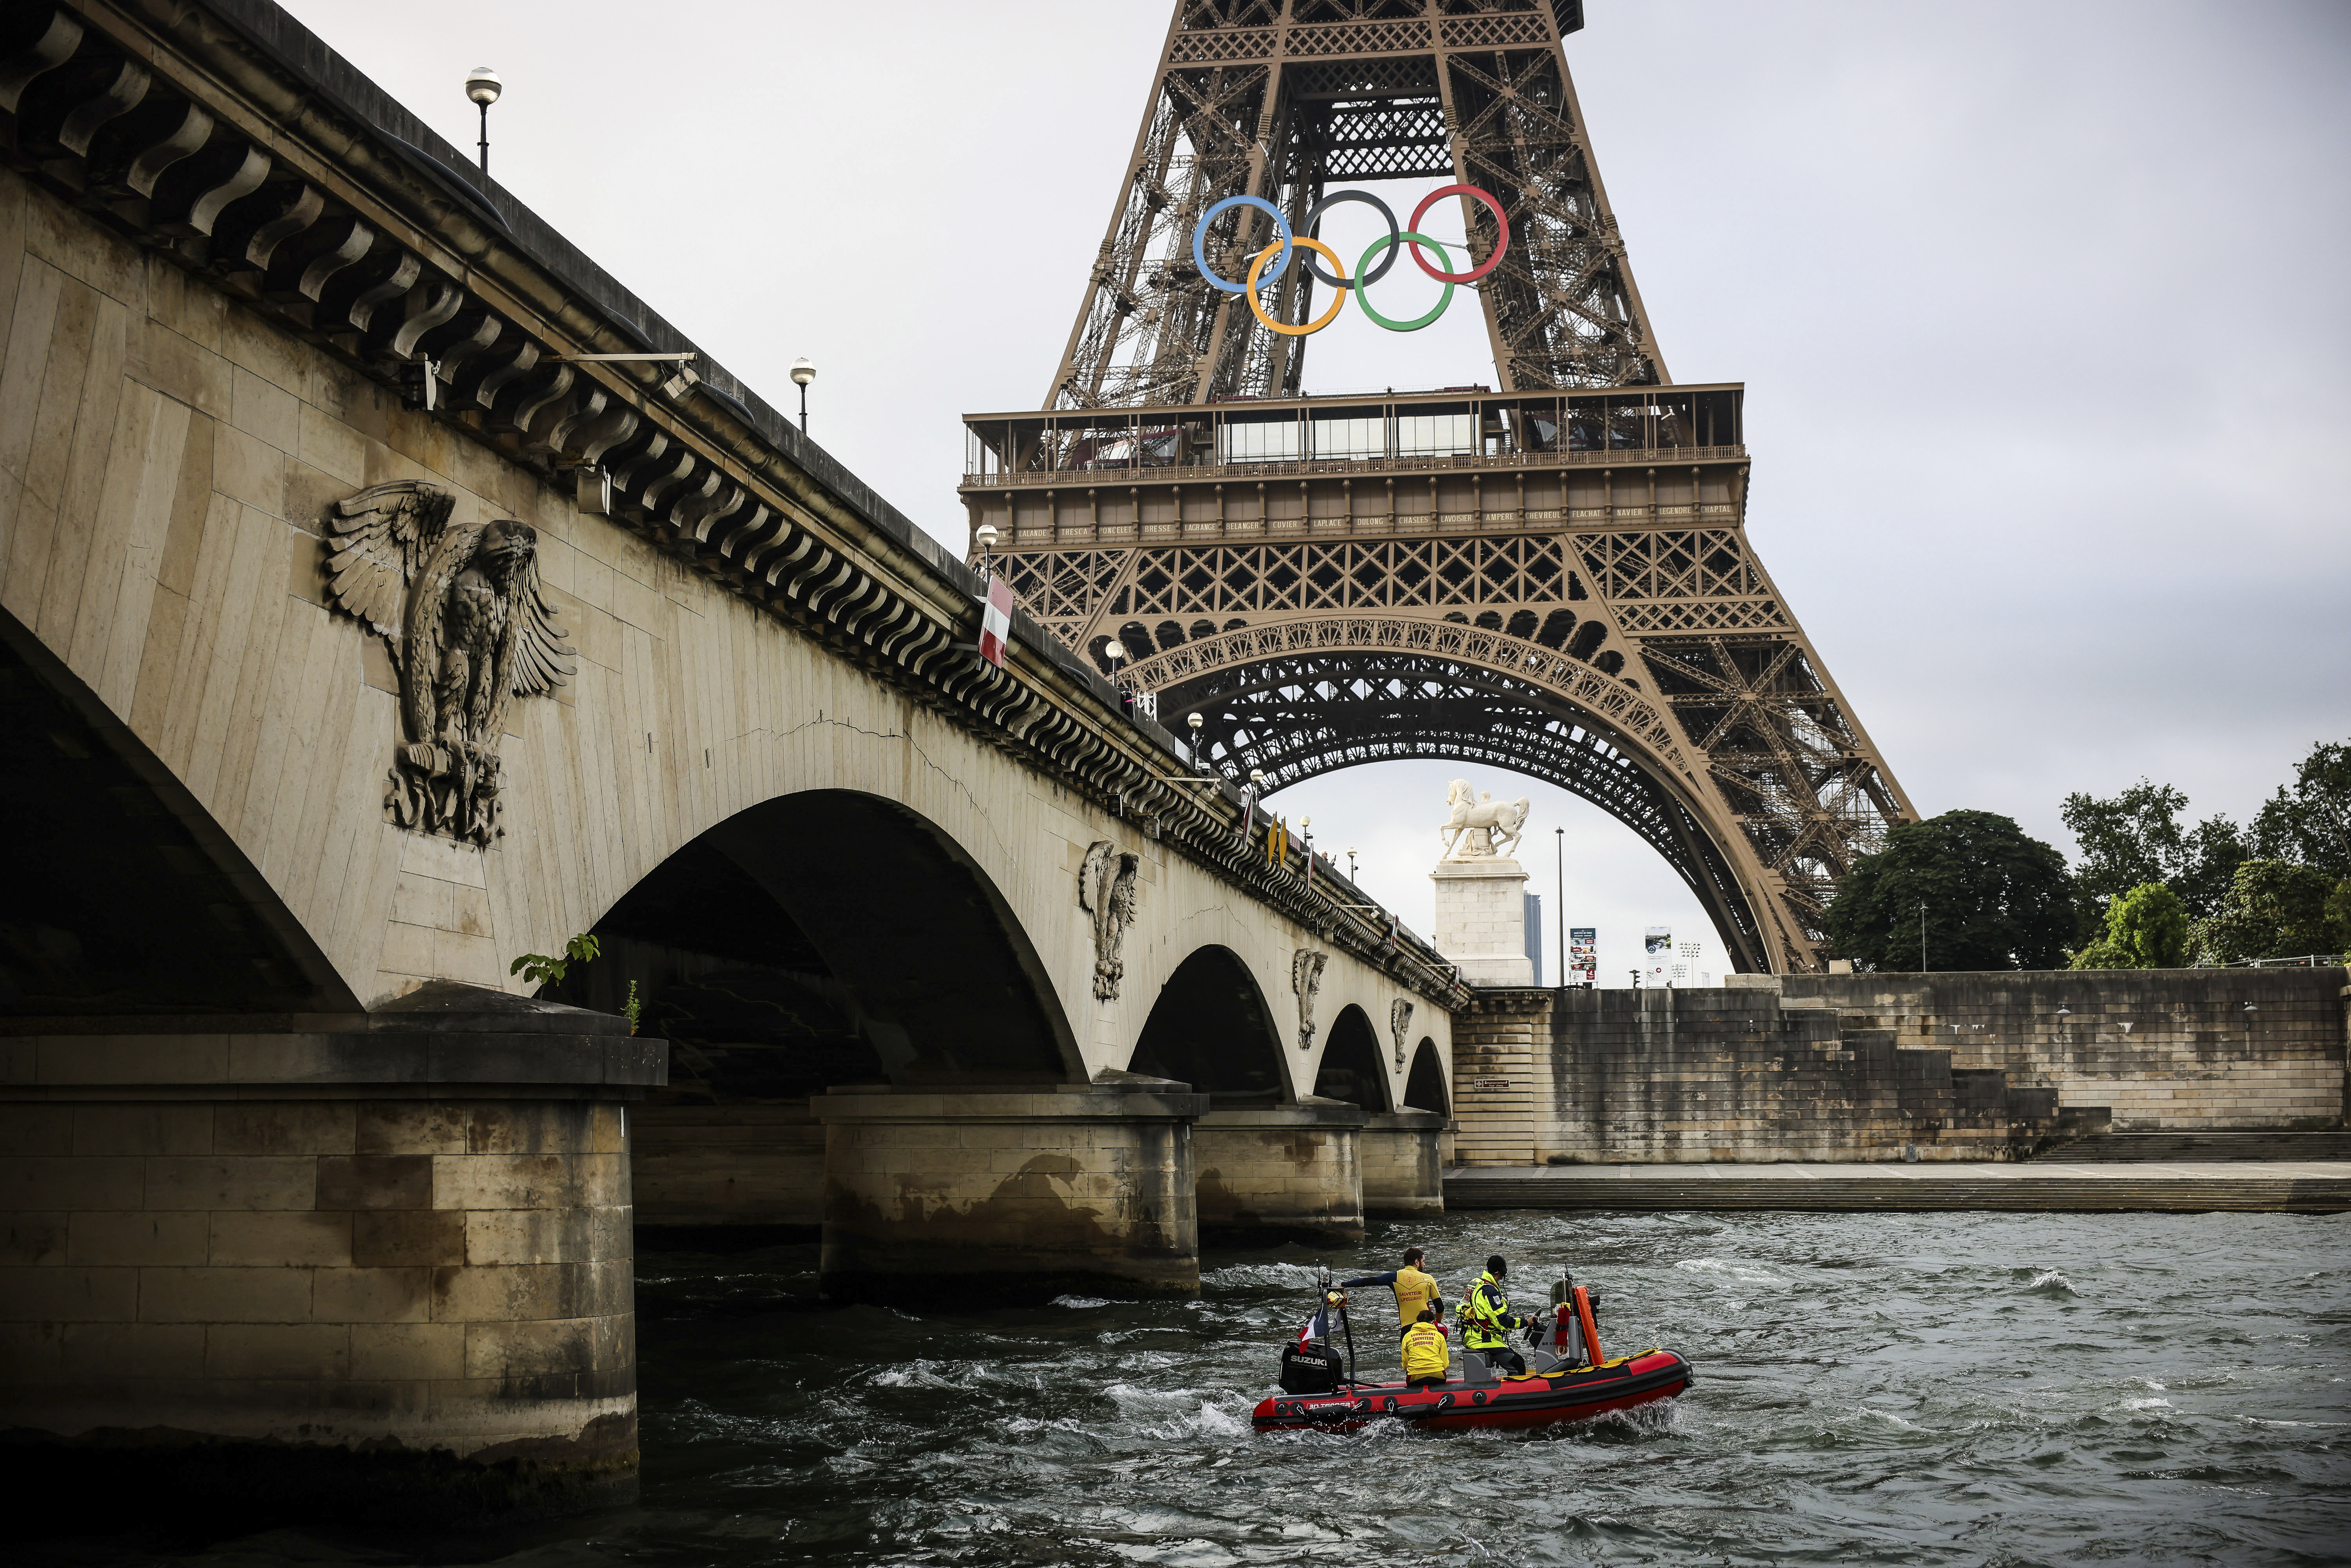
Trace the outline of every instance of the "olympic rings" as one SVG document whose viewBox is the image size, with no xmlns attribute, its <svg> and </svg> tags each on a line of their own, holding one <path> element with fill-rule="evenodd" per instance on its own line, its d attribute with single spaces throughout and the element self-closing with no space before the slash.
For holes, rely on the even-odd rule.
<svg viewBox="0 0 2351 1568">
<path fill-rule="evenodd" d="M 1220 291 L 1244 296 L 1254 317 L 1270 330 L 1284 336 L 1302 337 L 1321 330 L 1337 318 L 1351 290 L 1374 323 L 1390 331 L 1415 331 L 1434 323 L 1449 306 L 1455 285 L 1476 283 L 1498 267 L 1510 245 L 1510 225 L 1503 205 L 1494 195 L 1468 183 L 1453 183 L 1428 193 L 1414 210 L 1409 227 L 1399 229 L 1393 210 L 1375 195 L 1359 190 L 1328 193 L 1307 212 L 1301 228 L 1311 230 L 1327 209 L 1347 200 L 1369 204 L 1388 221 L 1389 234 L 1368 247 L 1360 260 L 1357 278 L 1348 279 L 1338 254 L 1310 234 L 1296 233 L 1274 204 L 1252 195 L 1229 196 L 1215 204 L 1197 220 L 1192 240 L 1193 259 L 1201 277 Z M 1417 229 L 1431 206 L 1447 195 L 1466 195 L 1484 204 L 1495 215 L 1499 237 L 1486 262 L 1458 274 L 1431 266 L 1421 247 L 1432 248 L 1449 269 L 1452 259 L 1444 246 Z M 1211 267 L 1204 249 L 1207 227 L 1220 214 L 1236 207 L 1254 208 L 1272 217 L 1279 238 L 1253 257 L 1244 284 L 1228 282 Z M 1409 249 L 1418 268 L 1446 287 L 1436 307 L 1420 317 L 1402 323 L 1381 315 L 1368 301 L 1368 285 L 1384 277 L 1394 265 L 1399 247 Z M 1273 320 L 1258 298 L 1258 289 L 1282 277 L 1292 259 L 1295 247 L 1310 252 L 1303 261 L 1309 276 L 1332 288 L 1334 297 L 1329 309 L 1304 326 L 1290 326 Z M 1314 256 L 1327 258 L 1336 275 L 1326 274 Z M 1263 276 L 1267 262 L 1279 256 L 1270 275 Z"/>
<path fill-rule="evenodd" d="M 1382 200 L 1367 192 L 1350 190 L 1331 193 L 1316 203 L 1307 213 L 1302 226 L 1307 234 L 1319 234 L 1317 225 L 1322 214 L 1334 205 L 1350 201 L 1363 203 L 1375 209 L 1387 225 L 1389 251 L 1377 271 L 1362 277 L 1359 281 L 1327 276 L 1311 255 L 1304 262 L 1311 275 L 1327 286 L 1343 289 L 1361 287 L 1379 280 L 1395 263 L 1398 254 L 1394 248 L 1400 231 L 1394 211 Z"/>
<path fill-rule="evenodd" d="M 1280 263 L 1267 282 L 1277 280 L 1290 264 L 1293 235 L 1286 217 L 1270 203 L 1252 195 L 1238 195 L 1221 200 L 1207 210 L 1196 226 L 1192 247 L 1195 263 L 1202 277 L 1221 291 L 1240 295 L 1249 291 L 1245 286 L 1231 284 L 1212 269 L 1205 255 L 1204 244 L 1207 227 L 1220 213 L 1236 206 L 1247 206 L 1261 210 L 1272 218 L 1280 236 Z"/>
<path fill-rule="evenodd" d="M 1447 280 L 1438 303 L 1424 315 L 1407 322 L 1395 322 L 1380 314 L 1370 301 L 1367 287 L 1358 286 L 1356 298 L 1364 312 L 1380 326 L 1393 332 L 1409 332 L 1423 329 L 1440 318 L 1448 306 L 1456 285 Z M 1362 285 L 1366 285 L 1378 275 L 1368 270 L 1374 251 L 1384 248 L 1389 251 L 1388 260 L 1393 261 L 1398 239 L 1410 244 L 1425 244 L 1436 250 L 1448 267 L 1451 258 L 1441 244 L 1415 231 L 1405 231 L 1400 235 L 1374 240 L 1358 264 Z"/>
<path fill-rule="evenodd" d="M 1290 326 L 1276 321 L 1267 314 L 1257 296 L 1259 270 L 1282 246 L 1270 245 L 1253 259 L 1243 295 L 1256 319 L 1271 331 L 1285 336 L 1307 336 L 1320 330 L 1336 318 L 1348 298 L 1343 262 L 1337 254 L 1322 242 L 1306 235 L 1296 235 L 1293 243 L 1325 256 L 1341 273 L 1339 286 L 1334 288 L 1331 307 L 1319 318 L 1304 326 Z"/>
<path fill-rule="evenodd" d="M 1489 273 L 1499 264 L 1509 245 L 1510 230 L 1507 215 L 1500 203 L 1491 194 L 1468 183 L 1454 183 L 1430 193 L 1414 210 L 1410 226 L 1416 229 L 1426 211 L 1441 198 L 1450 194 L 1466 194 L 1482 203 L 1493 213 L 1499 226 L 1498 243 L 1487 262 L 1466 273 L 1457 275 L 1438 271 L 1429 266 L 1415 246 L 1413 253 L 1416 263 L 1431 277 L 1448 284 L 1472 283 Z"/>
</svg>

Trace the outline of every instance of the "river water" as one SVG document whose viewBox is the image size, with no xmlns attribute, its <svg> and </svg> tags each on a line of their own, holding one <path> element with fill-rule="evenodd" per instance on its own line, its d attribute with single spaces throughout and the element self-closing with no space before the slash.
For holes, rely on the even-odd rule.
<svg viewBox="0 0 2351 1568">
<path fill-rule="evenodd" d="M 1049 1307 L 967 1314 L 815 1309 L 815 1248 L 639 1258 L 644 1480 L 642 1504 L 468 1543 L 413 1543 L 285 1531 L 217 1544 L 183 1561 L 269 1568 L 281 1563 L 484 1561 L 550 1568 L 614 1564 L 1261 1564 L 1835 1563 L 2307 1563 L 2351 1562 L 2351 1217 L 1508 1213 L 1378 1227 L 1365 1248 L 1321 1259 L 1346 1273 L 1392 1268 L 1402 1246 L 1424 1245 L 1450 1300 L 1500 1249 L 1535 1301 L 1562 1260 L 1605 1297 L 1602 1338 L 1612 1354 L 1663 1344 L 1689 1357 L 1698 1381 L 1679 1401 L 1543 1434 L 1251 1434 L 1248 1412 L 1270 1389 L 1280 1343 L 1311 1307 L 1314 1253 L 1298 1249 L 1210 1255 L 1198 1302 L 1131 1304 L 1068 1297 Z M 1393 1333 L 1359 1333 L 1366 1370 L 1393 1367 Z M 1394 1317 L 1384 1291 L 1355 1297 L 1364 1328 Z"/>
</svg>

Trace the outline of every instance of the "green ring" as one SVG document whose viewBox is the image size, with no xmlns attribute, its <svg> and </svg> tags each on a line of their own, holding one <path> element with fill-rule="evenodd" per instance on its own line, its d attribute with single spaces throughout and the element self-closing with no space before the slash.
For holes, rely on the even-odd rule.
<svg viewBox="0 0 2351 1568">
<path fill-rule="evenodd" d="M 1371 264 L 1378 252 L 1400 243 L 1416 242 L 1434 249 L 1443 261 L 1446 270 L 1452 270 L 1449 256 L 1439 243 L 1424 235 L 1410 230 L 1375 239 L 1364 252 L 1359 263 L 1355 298 L 1364 314 L 1380 326 L 1395 333 L 1418 330 L 1439 319 L 1448 306 L 1456 285 L 1447 282 L 1437 305 L 1422 316 L 1408 322 L 1398 322 L 1383 316 L 1371 303 L 1366 286 Z"/>
</svg>

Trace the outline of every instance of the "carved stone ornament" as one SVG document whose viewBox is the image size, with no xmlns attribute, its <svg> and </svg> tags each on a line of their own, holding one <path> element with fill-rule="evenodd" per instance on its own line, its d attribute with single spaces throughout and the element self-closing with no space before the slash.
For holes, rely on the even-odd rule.
<svg viewBox="0 0 2351 1568">
<path fill-rule="evenodd" d="M 1092 915 L 1095 956 L 1093 994 L 1099 1000 L 1116 1001 L 1123 977 L 1122 952 L 1123 935 L 1134 919 L 1138 854 L 1117 851 L 1110 841 L 1098 841 L 1090 845 L 1079 876 L 1080 906 Z"/>
<path fill-rule="evenodd" d="M 1416 1004 L 1408 998 L 1398 998 L 1392 1001 L 1389 1020 L 1394 1046 L 1394 1063 L 1399 1070 L 1405 1066 L 1406 1054 L 1406 1042 Z"/>
<path fill-rule="evenodd" d="M 334 505 L 329 517 L 329 571 L 334 602 L 389 643 L 399 678 L 402 730 L 388 779 L 387 811 L 400 826 L 488 846 L 501 832 L 499 742 L 513 697 L 546 694 L 567 683 L 577 667 L 573 651 L 540 590 L 534 528 L 509 518 L 451 527 L 453 495 L 422 481 L 398 481 L 371 487 Z"/>
<path fill-rule="evenodd" d="M 1441 860 L 1463 860 L 1489 858 L 1515 851 L 1531 810 L 1531 800 L 1523 797 L 1512 803 L 1494 804 L 1489 795 L 1481 796 L 1464 779 L 1450 782 L 1447 794 L 1448 819 L 1438 828 L 1445 848 Z"/>
<path fill-rule="evenodd" d="M 1314 1011 L 1321 978 L 1329 956 L 1327 953 L 1301 948 L 1294 951 L 1292 967 L 1293 988 L 1299 998 L 1299 1048 L 1302 1051 L 1311 1050 L 1317 1031 Z"/>
</svg>

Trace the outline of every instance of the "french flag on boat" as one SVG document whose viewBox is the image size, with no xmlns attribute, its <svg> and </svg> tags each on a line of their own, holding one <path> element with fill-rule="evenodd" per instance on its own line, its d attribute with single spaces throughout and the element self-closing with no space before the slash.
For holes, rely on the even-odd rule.
<svg viewBox="0 0 2351 1568">
<path fill-rule="evenodd" d="M 981 657 L 1000 669 L 1006 665 L 1006 646 L 1009 632 L 1009 619 L 1013 604 L 1012 591 L 1002 578 L 991 575 L 985 601 L 978 648 Z"/>
</svg>

